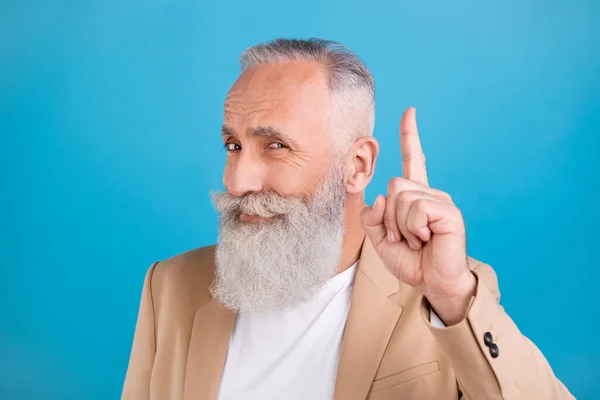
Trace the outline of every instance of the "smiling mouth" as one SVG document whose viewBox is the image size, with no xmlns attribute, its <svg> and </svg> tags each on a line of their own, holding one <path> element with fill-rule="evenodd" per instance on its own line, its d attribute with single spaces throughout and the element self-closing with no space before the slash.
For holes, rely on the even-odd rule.
<svg viewBox="0 0 600 400">
<path fill-rule="evenodd" d="M 266 218 L 254 215 L 250 215 L 245 213 L 240 213 L 239 217 L 242 222 L 251 223 L 258 223 L 266 220 Z"/>
<path fill-rule="evenodd" d="M 240 221 L 247 223 L 263 223 L 278 220 L 284 217 L 282 214 L 277 214 L 271 217 L 263 217 L 244 213 L 240 213 L 239 216 Z"/>
</svg>

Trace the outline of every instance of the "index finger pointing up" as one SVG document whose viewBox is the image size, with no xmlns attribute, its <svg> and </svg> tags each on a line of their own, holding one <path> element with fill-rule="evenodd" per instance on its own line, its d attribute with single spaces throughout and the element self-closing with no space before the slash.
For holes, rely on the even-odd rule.
<svg viewBox="0 0 600 400">
<path fill-rule="evenodd" d="M 406 110 L 402 117 L 400 125 L 400 144 L 402 159 L 402 176 L 407 179 L 415 181 L 428 186 L 428 181 L 425 162 L 425 158 L 419 137 L 416 120 L 416 109 L 412 107 Z"/>
</svg>

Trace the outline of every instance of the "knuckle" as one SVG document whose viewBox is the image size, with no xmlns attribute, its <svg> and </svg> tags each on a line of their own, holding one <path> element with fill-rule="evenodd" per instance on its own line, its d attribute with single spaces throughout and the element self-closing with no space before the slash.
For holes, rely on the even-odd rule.
<svg viewBox="0 0 600 400">
<path fill-rule="evenodd" d="M 396 199 L 397 203 L 406 204 L 410 203 L 411 202 L 413 197 L 410 191 L 402 191 L 397 194 Z"/>
<path fill-rule="evenodd" d="M 426 211 L 428 204 L 428 200 L 424 199 L 419 199 L 415 200 L 412 207 L 413 207 L 414 211 L 419 212 L 417 213 L 422 213 Z"/>
<path fill-rule="evenodd" d="M 441 196 L 445 199 L 450 202 L 453 202 L 452 196 L 446 192 L 440 191 Z"/>
<path fill-rule="evenodd" d="M 388 186 L 388 191 L 391 192 L 396 192 L 400 190 L 401 190 L 403 183 L 404 178 L 398 177 L 394 177 L 389 181 Z"/>
<path fill-rule="evenodd" d="M 431 192 L 432 194 L 445 200 L 451 201 L 452 199 L 452 198 L 449 193 L 439 189 L 431 188 Z"/>
</svg>

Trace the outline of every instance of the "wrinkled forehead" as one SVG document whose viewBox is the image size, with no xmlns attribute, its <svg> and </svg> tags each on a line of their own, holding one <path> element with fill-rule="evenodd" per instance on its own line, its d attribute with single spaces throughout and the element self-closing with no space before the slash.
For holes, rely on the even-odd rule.
<svg viewBox="0 0 600 400">
<path fill-rule="evenodd" d="M 224 123 L 236 130 L 245 130 L 258 125 L 270 125 L 292 134 L 298 134 L 309 129 L 327 130 L 329 126 L 330 95 L 325 74 L 321 67 L 316 63 L 305 61 L 295 61 L 272 65 L 264 65 L 251 68 L 242 73 L 231 89 L 226 98 L 224 110 Z"/>
</svg>

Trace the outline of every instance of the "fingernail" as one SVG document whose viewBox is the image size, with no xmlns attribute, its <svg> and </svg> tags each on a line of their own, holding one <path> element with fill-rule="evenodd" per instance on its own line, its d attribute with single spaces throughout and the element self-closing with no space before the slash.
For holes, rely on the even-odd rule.
<svg viewBox="0 0 600 400">
<path fill-rule="evenodd" d="M 393 231 L 392 230 L 388 230 L 387 234 L 388 236 L 388 241 L 391 243 L 395 241 L 395 235 Z"/>
</svg>

